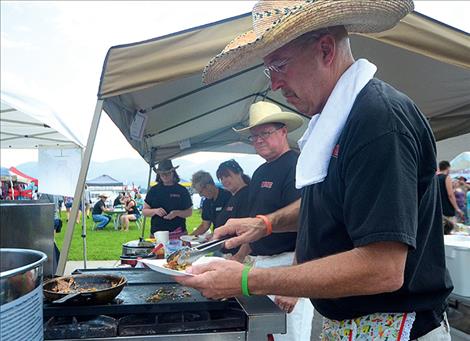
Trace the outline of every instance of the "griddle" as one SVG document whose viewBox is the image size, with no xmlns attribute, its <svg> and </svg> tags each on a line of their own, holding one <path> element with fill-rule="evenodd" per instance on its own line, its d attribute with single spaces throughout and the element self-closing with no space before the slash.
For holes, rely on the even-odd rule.
<svg viewBox="0 0 470 341">
<path fill-rule="evenodd" d="M 189 311 L 187 312 L 206 310 L 210 311 L 219 310 L 223 310 L 230 306 L 238 304 L 235 299 L 231 299 L 223 301 L 208 299 L 202 296 L 199 291 L 192 288 L 183 287 L 177 283 L 170 277 L 145 268 L 108 268 L 101 269 L 79 270 L 73 274 L 106 274 L 121 275 L 127 277 L 128 283 L 114 301 L 106 305 L 78 306 L 69 307 L 62 305 L 44 304 L 44 317 L 59 316 L 73 316 L 106 315 L 120 316 L 131 314 L 140 314 L 174 312 Z M 191 295 L 175 298 L 177 299 L 165 298 L 157 302 L 148 302 L 145 300 L 161 288 L 175 290 L 179 291 L 183 288 L 188 291 Z"/>
</svg>

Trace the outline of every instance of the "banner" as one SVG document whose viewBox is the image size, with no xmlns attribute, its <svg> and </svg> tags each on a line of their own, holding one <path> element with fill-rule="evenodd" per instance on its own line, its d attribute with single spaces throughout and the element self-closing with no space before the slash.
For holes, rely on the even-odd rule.
<svg viewBox="0 0 470 341">
<path fill-rule="evenodd" d="M 73 198 L 79 175 L 81 163 L 81 148 L 62 148 L 40 147 L 38 149 L 38 162 L 39 174 L 38 178 L 39 182 L 39 193 L 44 193 L 56 195 L 69 196 Z"/>
</svg>

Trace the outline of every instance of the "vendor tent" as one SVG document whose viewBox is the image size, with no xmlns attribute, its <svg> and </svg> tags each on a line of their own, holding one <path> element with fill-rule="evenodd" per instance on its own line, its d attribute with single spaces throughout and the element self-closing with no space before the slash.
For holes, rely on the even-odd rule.
<svg viewBox="0 0 470 341">
<path fill-rule="evenodd" d="M 14 175 L 19 182 L 28 183 L 34 182 L 35 186 L 38 186 L 38 179 L 32 177 L 22 172 L 15 167 L 10 167 L 9 170 L 11 175 Z"/>
<path fill-rule="evenodd" d="M 44 104 L 34 99 L 24 95 L 19 95 L 18 92 L 1 91 L 0 142 L 1 149 L 30 149 L 42 146 L 71 147 L 83 147 L 79 140 L 74 134 L 64 123 L 60 116 Z"/>
<path fill-rule="evenodd" d="M 218 53 L 236 36 L 251 29 L 251 13 L 150 40 L 109 48 L 103 67 L 94 116 L 81 173 L 82 183 L 77 186 L 76 196 L 81 194 L 102 109 L 106 112 L 130 143 L 149 164 L 150 168 L 162 159 L 173 158 L 198 151 L 254 152 L 247 139 L 233 131 L 232 127 L 242 125 L 248 118 L 248 108 L 253 102 L 263 99 L 276 103 L 285 109 L 296 112 L 295 108 L 288 105 L 280 93 L 271 91 L 267 80 L 263 73 L 263 64 L 261 60 L 241 71 L 209 85 L 202 85 L 202 70 L 209 60 Z M 417 13 L 407 15 L 394 29 L 377 34 L 355 35 L 351 37 L 355 58 L 367 58 L 378 66 L 377 76 L 409 95 L 418 105 L 428 118 L 438 140 L 470 133 L 470 35 Z M 296 147 L 296 141 L 308 125 L 308 118 L 304 116 L 304 125 L 289 137 L 291 146 Z M 64 243 L 66 248 L 73 232 L 69 227 Z M 59 273 L 65 269 L 65 259 L 60 259 Z"/>
<path fill-rule="evenodd" d="M 123 186 L 123 183 L 115 179 L 108 175 L 104 174 L 100 176 L 90 180 L 87 180 L 86 183 L 88 186 L 103 187 L 108 187 Z"/>
</svg>

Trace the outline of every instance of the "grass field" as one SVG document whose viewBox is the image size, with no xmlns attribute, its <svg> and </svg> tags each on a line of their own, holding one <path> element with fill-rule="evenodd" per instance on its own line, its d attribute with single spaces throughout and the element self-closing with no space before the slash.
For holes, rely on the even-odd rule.
<svg viewBox="0 0 470 341">
<path fill-rule="evenodd" d="M 87 229 L 86 236 L 87 260 L 118 260 L 122 252 L 122 244 L 132 240 L 136 240 L 143 234 L 138 228 L 134 221 L 130 223 L 129 232 L 124 232 L 119 230 L 115 231 L 111 220 L 104 230 L 98 231 L 92 231 L 93 222 L 90 216 L 86 222 Z M 83 238 L 81 237 L 82 229 L 82 225 L 76 224 L 69 253 L 68 260 L 83 260 Z M 190 232 L 201 223 L 200 210 L 194 210 L 193 215 L 186 220 L 187 228 Z M 61 232 L 55 235 L 55 240 L 60 250 L 61 249 L 67 227 L 66 217 L 65 212 L 62 212 L 63 227 Z M 144 237 L 148 237 L 150 232 L 150 219 L 147 219 Z"/>
</svg>

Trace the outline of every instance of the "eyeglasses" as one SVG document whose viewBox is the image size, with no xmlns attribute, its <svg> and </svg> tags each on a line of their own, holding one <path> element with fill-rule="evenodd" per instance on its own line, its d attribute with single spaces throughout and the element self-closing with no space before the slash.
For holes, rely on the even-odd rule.
<svg viewBox="0 0 470 341">
<path fill-rule="evenodd" d="M 285 126 L 281 126 L 283 127 L 280 127 L 270 131 L 265 131 L 258 134 L 255 134 L 248 136 L 248 140 L 251 142 L 253 142 L 260 138 L 263 140 L 266 140 L 267 138 L 278 130 L 282 129 Z"/>
<path fill-rule="evenodd" d="M 284 74 L 287 70 L 287 66 L 291 58 L 287 58 L 279 61 L 277 61 L 266 67 L 263 71 L 265 75 L 268 79 L 271 79 L 271 75 L 273 72 L 278 73 Z"/>
</svg>

